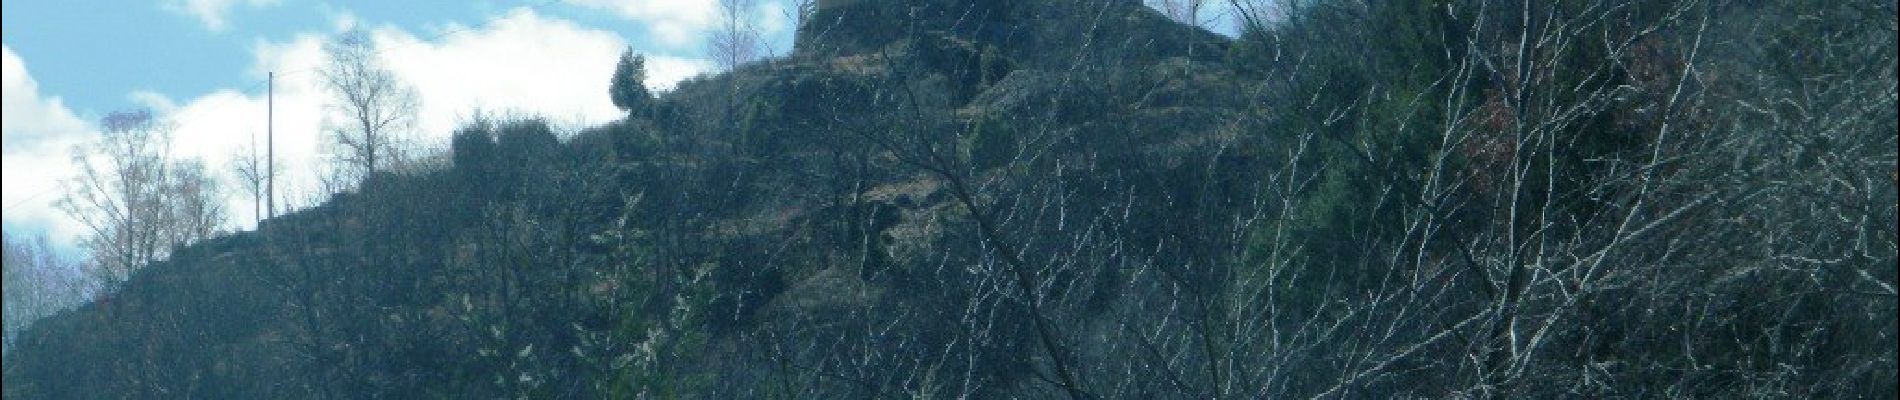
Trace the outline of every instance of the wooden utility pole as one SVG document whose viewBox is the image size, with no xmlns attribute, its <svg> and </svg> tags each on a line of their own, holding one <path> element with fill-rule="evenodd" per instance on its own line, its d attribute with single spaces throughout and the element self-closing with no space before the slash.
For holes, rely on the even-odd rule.
<svg viewBox="0 0 1900 400">
<path fill-rule="evenodd" d="M 267 154 L 266 195 L 268 206 L 268 211 L 271 218 L 275 218 L 274 185 L 274 180 L 276 176 L 274 169 L 275 165 L 274 156 L 274 71 L 267 74 Z"/>
</svg>

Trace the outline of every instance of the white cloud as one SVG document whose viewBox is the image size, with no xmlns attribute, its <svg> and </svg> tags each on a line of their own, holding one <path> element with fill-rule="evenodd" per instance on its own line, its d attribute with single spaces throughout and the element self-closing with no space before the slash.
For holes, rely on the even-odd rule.
<svg viewBox="0 0 1900 400">
<path fill-rule="evenodd" d="M 649 34 L 664 45 L 678 49 L 690 48 L 697 45 L 700 37 L 717 21 L 715 0 L 569 0 L 569 4 L 586 8 L 609 11 L 629 20 L 645 24 Z"/>
<path fill-rule="evenodd" d="M 646 86 L 655 92 L 662 92 L 669 91 L 679 82 L 697 75 L 713 70 L 716 66 L 712 61 L 704 59 L 675 57 L 649 54 L 645 56 L 645 63 L 647 78 L 645 82 Z"/>
<path fill-rule="evenodd" d="M 403 30 L 386 27 L 370 32 L 388 67 L 418 91 L 423 109 L 418 128 L 445 144 L 458 116 L 476 110 L 538 113 L 560 118 L 577 116 L 597 122 L 619 117 L 620 112 L 612 106 L 606 94 L 616 58 L 627 42 L 611 32 L 584 28 L 564 20 L 548 18 L 518 7 L 478 29 L 452 25 L 443 31 L 456 32 L 429 43 Z"/>
<path fill-rule="evenodd" d="M 361 21 L 355 14 L 346 9 L 331 9 L 326 12 L 331 15 L 332 27 L 333 31 L 341 32 L 355 29 Z"/>
<path fill-rule="evenodd" d="M 369 28 L 353 22 L 335 24 L 335 29 L 366 28 L 384 63 L 404 82 L 416 88 L 421 106 L 412 140 L 441 150 L 457 125 L 474 110 L 541 115 L 567 124 L 599 124 L 621 117 L 606 94 L 617 57 L 629 44 L 614 32 L 580 26 L 566 20 L 544 16 L 519 7 L 479 26 L 447 25 L 444 36 L 429 38 L 392 26 Z M 323 44 L 333 32 L 306 32 L 284 42 L 258 41 L 253 47 L 254 59 L 248 75 L 260 82 L 269 71 L 276 71 L 274 119 L 277 157 L 287 173 L 279 179 L 280 194 L 306 205 L 315 200 L 316 172 L 323 163 L 327 142 L 322 130 L 330 99 L 319 85 L 320 69 L 326 59 Z M 261 144 L 265 135 L 266 89 L 262 86 L 251 92 L 220 91 L 179 102 L 147 91 L 131 94 L 131 100 L 171 116 L 177 124 L 178 155 L 203 157 L 211 168 L 229 175 L 233 153 L 256 135 Z M 713 68 L 706 60 L 648 54 L 648 86 L 663 91 L 680 81 Z M 246 195 L 233 193 L 228 200 L 233 222 L 247 228 L 252 220 L 252 202 Z M 346 11 L 334 18 L 350 18 Z"/>
<path fill-rule="evenodd" d="M 168 115 L 177 109 L 178 105 L 169 98 L 159 93 L 146 90 L 138 90 L 127 95 L 127 99 L 133 103 L 143 107 L 148 108 L 158 115 Z"/>
<path fill-rule="evenodd" d="M 77 167 L 73 159 L 73 148 L 99 138 L 97 128 L 65 107 L 58 97 L 42 94 L 17 54 L 7 47 L 4 53 L 4 117 L 0 120 L 5 138 L 0 197 L 6 206 L 6 225 L 44 231 L 56 246 L 65 249 L 77 249 L 78 240 L 85 230 L 82 224 L 58 210 L 55 204 L 64 195 L 60 183 L 77 175 Z M 234 115 L 263 115 L 263 99 L 249 97 L 233 91 L 219 91 L 181 104 L 159 93 L 140 90 L 127 95 L 129 100 L 171 120 L 176 126 L 172 146 L 174 157 L 206 159 L 214 173 L 228 173 L 231 153 L 248 139 L 246 133 L 263 130 L 261 118 L 241 118 Z M 233 224 L 248 229 L 252 220 L 250 199 L 232 192 L 226 199 Z M 256 127 L 243 126 L 255 121 Z"/>
<path fill-rule="evenodd" d="M 421 104 L 414 141 L 442 149 L 459 121 L 473 110 L 541 115 L 566 124 L 599 124 L 621 117 L 608 99 L 607 90 L 616 59 L 629 43 L 618 34 L 517 8 L 475 27 L 449 25 L 440 37 L 425 38 L 391 25 L 370 29 L 370 37 L 391 70 L 417 90 Z M 150 91 L 129 91 L 127 99 L 170 119 L 176 128 L 173 147 L 175 156 L 200 158 L 225 179 L 229 191 L 226 202 L 234 228 L 249 229 L 254 221 L 252 200 L 238 189 L 231 170 L 236 152 L 254 139 L 264 142 L 266 110 L 274 116 L 276 151 L 283 175 L 279 179 L 280 202 L 310 205 L 322 198 L 316 184 L 327 140 L 322 133 L 329 98 L 318 85 L 319 69 L 326 58 L 322 45 L 333 32 L 305 32 L 285 41 L 256 40 L 249 82 L 262 82 L 268 72 L 275 71 L 274 108 L 267 108 L 266 87 L 220 90 L 193 97 L 176 98 Z M 70 148 L 97 137 L 96 128 L 67 109 L 58 98 L 41 94 L 19 57 L 9 48 L 5 51 L 5 136 L 4 201 L 8 226 L 46 227 L 55 241 L 71 247 L 82 228 L 52 206 L 59 197 L 57 182 L 74 174 Z M 713 69 L 708 60 L 648 53 L 648 87 L 666 91 L 679 81 Z M 362 28 L 348 12 L 337 12 L 335 29 Z"/>
<path fill-rule="evenodd" d="M 758 30 L 761 35 L 769 37 L 785 33 L 791 26 L 795 17 L 788 7 L 778 2 L 770 1 L 759 4 Z"/>
<path fill-rule="evenodd" d="M 199 20 L 210 31 L 222 31 L 228 27 L 228 15 L 233 8 L 241 5 L 254 8 L 259 8 L 278 4 L 281 0 L 166 0 L 163 4 L 165 9 L 190 16 Z"/>
<path fill-rule="evenodd" d="M 36 146 L 44 139 L 59 137 L 89 130 L 87 124 L 64 106 L 59 97 L 42 97 L 36 82 L 27 71 L 23 60 L 9 47 L 4 47 L 4 61 L 0 67 L 0 79 L 4 84 L 4 120 L 0 122 L 0 126 L 4 126 L 4 145 L 10 153 L 20 146 Z"/>
<path fill-rule="evenodd" d="M 64 106 L 59 98 L 41 94 L 36 83 L 26 69 L 24 61 L 9 47 L 1 46 L 0 79 L 4 84 L 0 92 L 0 134 L 4 141 L 0 148 L 0 202 L 6 206 L 4 217 L 7 225 L 45 230 L 56 246 L 71 249 L 82 228 L 77 222 L 56 209 L 53 204 L 60 198 L 59 182 L 72 174 L 71 149 L 73 145 L 98 136 L 93 127 Z"/>
</svg>

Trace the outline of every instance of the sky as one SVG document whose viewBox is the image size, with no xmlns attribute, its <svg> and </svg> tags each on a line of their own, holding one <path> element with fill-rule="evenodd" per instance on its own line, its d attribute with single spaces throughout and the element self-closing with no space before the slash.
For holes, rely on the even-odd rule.
<svg viewBox="0 0 1900 400">
<path fill-rule="evenodd" d="M 605 91 L 618 55 L 627 48 L 647 56 L 648 86 L 662 92 L 684 78 L 715 71 L 700 42 L 715 22 L 715 0 L 572 0 L 382 1 L 224 0 L 86 1 L 26 0 L 0 2 L 0 45 L 4 52 L 0 73 L 4 81 L 0 190 L 4 227 L 13 234 L 46 235 L 61 252 L 75 252 L 83 228 L 53 206 L 62 195 L 59 182 L 75 175 L 72 147 L 98 138 L 98 118 L 114 111 L 146 108 L 176 126 L 172 146 L 177 157 L 201 159 L 234 190 L 233 153 L 253 140 L 262 141 L 266 127 L 267 93 L 272 93 L 277 155 L 287 174 L 279 180 L 281 196 L 307 204 L 317 198 L 314 172 L 323 159 L 322 135 L 328 100 L 315 83 L 325 40 L 350 29 L 366 31 L 389 69 L 417 91 L 421 106 L 413 140 L 443 148 L 455 126 L 476 112 L 541 115 L 568 129 L 599 124 L 621 117 Z M 755 14 L 771 55 L 788 52 L 792 43 L 787 0 L 763 0 Z M 234 230 L 252 229 L 254 219 L 250 196 L 229 189 L 225 201 Z"/>
<path fill-rule="evenodd" d="M 702 41 L 716 23 L 716 0 L 480 0 L 350 1 L 290 0 L 122 0 L 109 1 L 13 0 L 0 2 L 0 46 L 4 52 L 0 160 L 0 225 L 14 235 L 46 236 L 58 252 L 77 256 L 83 227 L 54 206 L 62 196 L 61 182 L 77 175 L 72 148 L 98 138 L 97 120 L 114 111 L 148 109 L 176 128 L 172 138 L 175 156 L 202 160 L 223 182 L 232 231 L 254 228 L 253 202 L 248 193 L 239 193 L 232 162 L 241 147 L 264 140 L 267 110 L 272 116 L 278 159 L 285 172 L 278 180 L 280 198 L 304 206 L 321 200 L 315 181 L 328 147 L 322 134 L 331 101 L 316 84 L 325 41 L 349 30 L 366 31 L 386 66 L 419 93 L 420 107 L 411 139 L 429 148 L 444 149 L 454 128 L 475 113 L 543 116 L 563 130 L 595 125 L 622 117 L 605 92 L 619 54 L 626 48 L 647 56 L 648 87 L 662 93 L 684 78 L 715 72 Z M 769 55 L 788 53 L 792 45 L 791 0 L 760 0 L 754 14 Z M 1225 10 L 1210 10 L 1214 25 L 1225 25 Z"/>
</svg>

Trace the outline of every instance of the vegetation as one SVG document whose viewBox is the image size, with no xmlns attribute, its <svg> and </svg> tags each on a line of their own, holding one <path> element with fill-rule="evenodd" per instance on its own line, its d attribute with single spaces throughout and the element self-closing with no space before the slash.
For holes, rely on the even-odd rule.
<svg viewBox="0 0 1900 400">
<path fill-rule="evenodd" d="M 644 56 L 634 54 L 630 48 L 623 52 L 618 62 L 610 84 L 609 93 L 611 100 L 616 107 L 624 112 L 644 114 L 651 106 L 653 99 L 651 94 L 644 85 L 646 77 Z"/>
<path fill-rule="evenodd" d="M 79 175 L 62 183 L 68 194 L 58 201 L 58 207 L 82 223 L 88 232 L 83 245 L 93 253 L 93 261 L 87 264 L 89 275 L 109 288 L 127 279 L 137 270 L 170 254 L 174 248 L 213 236 L 225 219 L 220 203 L 216 201 L 217 185 L 198 160 L 175 158 L 170 149 L 172 125 L 142 110 L 114 113 L 102 119 L 104 135 L 95 142 L 76 147 L 73 158 L 80 171 Z"/>
<path fill-rule="evenodd" d="M 16 237 L 12 231 L 4 232 L 4 242 L 0 244 L 4 249 L 4 258 L 0 262 L 0 276 L 4 285 L 0 290 L 4 295 L 4 345 L 0 347 L 9 360 L 17 337 L 35 321 L 73 306 L 90 289 L 85 278 L 79 275 L 72 262 L 57 255 L 43 238 Z"/>
<path fill-rule="evenodd" d="M 415 91 L 384 66 L 367 33 L 359 30 L 347 32 L 325 44 L 326 64 L 320 72 L 322 88 L 333 98 L 331 107 L 335 109 L 339 118 L 325 122 L 328 138 L 334 149 L 330 153 L 335 165 L 327 178 L 332 186 L 345 187 L 401 160 L 396 150 L 402 148 L 406 131 L 413 127 L 418 100 Z"/>
<path fill-rule="evenodd" d="M 1897 144 L 1895 2 L 1874 0 L 1484 2 L 1455 0 L 1234 2 L 1244 31 L 1232 40 L 1175 21 L 1132 0 L 922 0 L 815 3 L 792 54 L 689 80 L 655 98 L 637 88 L 641 59 L 624 55 L 609 93 L 627 119 L 562 135 L 535 118 L 478 119 L 454 134 L 450 167 L 367 175 L 357 190 L 243 232 L 196 242 L 140 269 L 117 291 L 36 324 L 14 343 L 5 368 L 7 397 L 887 398 L 1897 397 Z"/>
</svg>

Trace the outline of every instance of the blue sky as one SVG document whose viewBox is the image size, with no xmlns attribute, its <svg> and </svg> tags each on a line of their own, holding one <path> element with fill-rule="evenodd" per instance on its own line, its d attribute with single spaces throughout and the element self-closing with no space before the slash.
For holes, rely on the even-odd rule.
<svg viewBox="0 0 1900 400">
<path fill-rule="evenodd" d="M 329 30 L 340 16 L 347 15 L 369 25 L 391 25 L 425 36 L 439 35 L 448 25 L 477 26 L 509 10 L 526 7 L 548 16 L 619 34 L 633 44 L 648 44 L 649 51 L 683 57 L 700 57 L 698 46 L 672 46 L 653 40 L 642 22 L 628 19 L 602 7 L 575 6 L 572 2 L 536 0 L 506 1 L 372 1 L 348 3 L 283 0 L 264 2 L 233 0 L 205 2 L 230 4 L 218 14 L 216 28 L 180 1 L 168 2 L 27 0 L 0 3 L 0 37 L 20 57 L 28 61 L 43 92 L 59 94 L 72 107 L 87 115 L 139 105 L 126 97 L 132 90 L 146 90 L 178 97 L 255 84 L 258 79 L 245 73 L 254 60 L 253 47 L 258 40 L 285 41 L 300 33 Z M 789 34 L 774 36 L 781 48 L 789 47 Z"/>
<path fill-rule="evenodd" d="M 619 117 L 605 92 L 616 57 L 627 47 L 648 56 L 648 85 L 661 92 L 685 78 L 715 70 L 703 50 L 703 39 L 716 22 L 715 0 L 495 0 L 455 1 L 167 0 L 119 1 L 17 0 L 0 2 L 0 47 L 4 47 L 3 149 L 0 153 L 0 203 L 6 207 L 2 222 L 9 232 L 48 236 L 55 247 L 71 253 L 84 228 L 53 206 L 61 196 L 61 182 L 77 174 L 71 148 L 97 138 L 94 121 L 111 111 L 147 107 L 173 126 L 174 157 L 200 159 L 234 189 L 231 162 L 238 149 L 261 138 L 265 129 L 265 74 L 277 71 L 274 105 L 277 155 L 288 174 L 279 179 L 280 196 L 293 204 L 312 205 L 328 193 L 317 184 L 328 151 L 322 127 L 335 121 L 313 76 L 324 58 L 322 42 L 351 28 L 367 32 L 387 67 L 418 92 L 422 104 L 409 140 L 426 148 L 444 148 L 452 128 L 477 112 L 540 115 L 567 129 L 603 123 Z M 758 0 L 755 25 L 774 55 L 791 48 L 790 0 Z M 251 198 L 232 189 L 224 199 L 234 229 L 249 229 L 253 221 Z M 1216 26 L 1225 18 L 1217 5 L 1210 18 Z"/>
<path fill-rule="evenodd" d="M 347 28 L 367 31 L 389 68 L 418 92 L 422 105 L 411 141 L 438 148 L 455 125 L 476 112 L 541 115 L 569 128 L 601 123 L 618 117 L 604 91 L 618 53 L 629 47 L 648 56 L 649 85 L 663 91 L 679 80 L 715 69 L 702 50 L 704 33 L 714 25 L 714 0 L 579 0 L 391 1 L 216 0 L 86 1 L 31 0 L 0 2 L 0 43 L 5 49 L 4 162 L 0 203 L 5 205 L 4 224 L 9 232 L 48 235 L 55 246 L 71 252 L 83 228 L 55 208 L 61 182 L 77 173 L 71 147 L 97 138 L 97 117 L 116 110 L 148 107 L 174 125 L 174 156 L 201 159 L 215 172 L 229 174 L 231 154 L 264 131 L 265 72 L 278 71 L 275 101 L 277 150 L 290 175 L 282 178 L 292 203 L 311 204 L 324 195 L 316 183 L 326 150 L 321 128 L 332 119 L 313 77 L 323 58 L 322 42 Z M 755 11 L 758 29 L 776 52 L 789 51 L 791 31 L 785 0 L 762 0 Z M 232 193 L 225 199 L 235 229 L 248 229 L 253 219 L 249 196 Z"/>
</svg>

